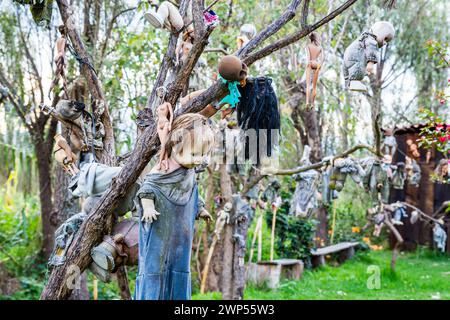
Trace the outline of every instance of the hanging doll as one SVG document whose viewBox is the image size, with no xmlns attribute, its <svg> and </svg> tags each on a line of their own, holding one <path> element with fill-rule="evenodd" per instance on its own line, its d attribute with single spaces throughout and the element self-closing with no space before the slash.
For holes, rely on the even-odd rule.
<svg viewBox="0 0 450 320">
<path fill-rule="evenodd" d="M 409 155 L 410 155 L 415 159 L 421 158 L 420 157 L 420 152 L 419 152 L 417 144 L 414 143 L 412 139 L 408 139 L 407 138 L 406 143 L 408 147 L 408 151 Z"/>
<path fill-rule="evenodd" d="M 407 179 L 409 184 L 414 187 L 418 187 L 420 183 L 421 177 L 421 171 L 420 167 L 414 159 L 407 157 L 406 158 L 406 163 L 405 167 L 407 175 Z"/>
<path fill-rule="evenodd" d="M 50 99 L 50 94 L 54 88 L 58 84 L 60 77 L 63 81 L 63 88 L 65 97 L 67 98 L 69 97 L 68 92 L 66 75 L 67 63 L 66 51 L 67 47 L 67 40 L 66 29 L 64 25 L 60 25 L 58 29 L 61 35 L 61 36 L 56 43 L 56 47 L 57 53 L 54 60 L 56 65 L 55 75 L 53 80 L 50 86 L 49 93 L 49 97 Z"/>
<path fill-rule="evenodd" d="M 223 230 L 224 226 L 230 222 L 230 214 L 232 207 L 232 203 L 228 202 L 224 205 L 223 209 L 218 212 L 214 232 L 214 233 L 219 241 L 220 237 Z"/>
<path fill-rule="evenodd" d="M 220 106 L 224 105 L 228 105 L 227 109 L 222 111 L 222 120 L 229 114 L 233 112 L 240 100 L 241 94 L 237 86 L 245 86 L 248 70 L 246 64 L 240 60 L 237 56 L 233 55 L 228 55 L 221 58 L 218 65 L 219 78 L 227 85 L 229 93 L 217 104 Z"/>
<path fill-rule="evenodd" d="M 448 159 L 441 159 L 436 167 L 434 171 L 435 177 L 438 183 L 449 183 L 450 181 L 450 163 Z"/>
<path fill-rule="evenodd" d="M 406 212 L 406 208 L 404 205 L 395 203 L 396 204 L 391 205 L 393 208 L 393 214 L 392 223 L 396 225 L 403 225 L 403 222 L 401 221 L 403 218 L 407 218 L 408 216 Z"/>
<path fill-rule="evenodd" d="M 362 181 L 366 191 L 370 192 L 373 200 L 378 201 L 378 195 L 380 194 L 383 202 L 387 203 L 389 199 L 390 186 L 387 172 L 383 168 L 381 161 L 372 157 L 362 159 L 358 161 L 365 172 L 365 175 Z"/>
<path fill-rule="evenodd" d="M 397 143 L 395 138 L 393 134 L 393 130 L 391 129 L 386 129 L 384 133 L 384 140 L 381 147 L 382 151 L 384 155 L 389 155 L 392 157 L 394 157 L 397 147 Z"/>
<path fill-rule="evenodd" d="M 295 190 L 290 207 L 291 213 L 295 216 L 304 218 L 311 215 L 312 211 L 317 205 L 317 201 L 316 197 L 318 180 L 320 175 L 316 170 L 310 170 L 293 175 L 292 177 L 296 182 Z M 306 166 L 311 164 L 310 158 L 310 154 L 311 148 L 307 145 L 305 145 L 302 158 L 300 162 L 302 166 Z"/>
<path fill-rule="evenodd" d="M 366 173 L 359 163 L 352 158 L 348 157 L 349 158 L 341 158 L 334 161 L 332 174 L 330 178 L 330 182 L 329 185 L 330 189 L 335 190 L 339 192 L 343 189 L 348 174 L 350 174 L 355 183 L 360 184 L 362 183 L 362 177 L 364 177 Z"/>
<path fill-rule="evenodd" d="M 158 170 L 158 166 L 154 167 L 146 177 L 136 196 L 135 203 L 140 218 L 139 227 L 139 264 L 134 298 L 137 300 L 170 299 L 190 299 L 191 293 L 190 259 L 194 230 L 194 221 L 199 212 L 199 199 L 194 167 L 201 164 L 210 151 L 214 142 L 214 133 L 207 123 L 207 119 L 200 114 L 183 114 L 175 119 L 164 146 L 167 157 L 167 169 L 163 171 Z"/>
<path fill-rule="evenodd" d="M 76 155 L 72 151 L 72 150 L 66 140 L 60 133 L 54 136 L 55 144 L 53 150 L 56 162 L 60 164 L 64 169 L 68 173 L 73 176 L 79 171 L 75 163 L 77 159 Z"/>
<path fill-rule="evenodd" d="M 358 39 L 351 43 L 344 53 L 344 67 L 343 69 L 346 86 L 349 90 L 356 91 L 368 91 L 362 81 L 366 74 L 374 74 L 374 66 L 378 61 L 379 57 L 378 49 L 382 47 L 394 38 L 395 31 L 391 23 L 385 21 L 375 22 L 370 31 L 363 32 Z"/>
<path fill-rule="evenodd" d="M 150 23 L 156 28 L 165 28 L 170 31 L 179 32 L 184 27 L 184 22 L 179 10 L 172 2 L 168 1 L 163 1 L 159 6 L 152 0 L 151 2 L 151 6 L 154 7 L 144 14 L 145 19 Z"/>
<path fill-rule="evenodd" d="M 190 25 L 183 34 L 181 43 L 180 44 L 177 49 L 177 56 L 178 64 L 184 64 L 194 43 L 194 28 Z"/>
<path fill-rule="evenodd" d="M 394 166 L 393 167 L 393 171 L 392 176 L 391 183 L 394 189 L 401 190 L 404 188 L 404 184 L 406 179 L 406 176 L 405 163 L 401 162 L 399 162 Z"/>
<path fill-rule="evenodd" d="M 433 239 L 436 245 L 437 249 L 441 251 L 441 252 L 445 252 L 446 245 L 447 235 L 445 231 L 438 222 L 434 224 L 433 233 Z"/>
<path fill-rule="evenodd" d="M 373 235 L 375 237 L 379 237 L 384 226 L 384 224 L 386 217 L 384 213 L 380 212 L 380 208 L 381 207 L 377 206 L 376 207 L 367 209 L 367 213 L 372 216 L 373 216 L 372 220 L 374 224 L 374 228 Z"/>
<path fill-rule="evenodd" d="M 157 131 L 161 144 L 161 149 L 159 161 L 158 166 L 159 171 L 162 167 L 164 170 L 168 170 L 167 159 L 168 157 L 165 150 L 165 145 L 167 141 L 167 138 L 171 129 L 173 121 L 173 110 L 171 104 L 167 102 L 165 102 L 159 106 L 158 105 L 157 112 Z"/>
<path fill-rule="evenodd" d="M 320 70 L 324 60 L 323 48 L 321 47 L 321 43 L 319 34 L 315 32 L 311 32 L 309 36 L 310 42 L 306 48 L 308 60 L 308 64 L 306 70 L 306 105 L 314 105 L 316 94 L 316 88 Z"/>
<path fill-rule="evenodd" d="M 243 24 L 240 29 L 240 35 L 238 36 L 236 41 L 238 50 L 245 46 L 256 34 L 257 32 L 256 27 L 252 24 Z"/>
</svg>

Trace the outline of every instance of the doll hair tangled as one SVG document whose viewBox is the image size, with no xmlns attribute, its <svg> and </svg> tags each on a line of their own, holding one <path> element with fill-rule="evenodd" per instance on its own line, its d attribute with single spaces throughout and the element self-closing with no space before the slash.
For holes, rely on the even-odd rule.
<svg viewBox="0 0 450 320">
<path fill-rule="evenodd" d="M 169 133 L 165 146 L 165 150 L 168 157 L 170 157 L 174 149 L 183 143 L 186 138 L 191 138 L 191 146 L 195 143 L 201 143 L 203 152 L 207 153 L 212 149 L 215 139 L 214 132 L 208 122 L 208 119 L 202 115 L 195 113 L 187 113 L 176 118 L 173 122 L 172 129 Z M 194 134 L 198 133 L 198 135 Z"/>
<path fill-rule="evenodd" d="M 316 32 L 312 32 L 309 34 L 309 38 L 312 43 L 317 46 L 320 46 L 321 44 L 321 42 L 319 34 Z"/>
</svg>

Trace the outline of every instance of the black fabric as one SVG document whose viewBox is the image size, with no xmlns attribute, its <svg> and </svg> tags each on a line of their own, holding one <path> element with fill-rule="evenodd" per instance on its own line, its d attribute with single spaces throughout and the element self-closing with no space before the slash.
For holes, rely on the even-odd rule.
<svg viewBox="0 0 450 320">
<path fill-rule="evenodd" d="M 264 76 L 255 78 L 249 78 L 245 86 L 239 86 L 239 90 L 241 94 L 241 98 L 237 108 L 237 115 L 239 127 L 243 130 L 255 129 L 257 133 L 257 166 L 260 162 L 260 156 L 264 150 L 259 150 L 266 145 L 265 156 L 271 157 L 272 153 L 272 147 L 276 145 L 277 141 L 270 130 L 271 129 L 280 129 L 280 114 L 278 106 L 278 100 L 272 86 L 272 79 Z M 251 157 L 248 139 L 245 140 L 245 158 L 250 159 Z M 268 129 L 265 133 L 259 129 Z M 261 137 L 264 141 L 259 141 Z"/>
</svg>

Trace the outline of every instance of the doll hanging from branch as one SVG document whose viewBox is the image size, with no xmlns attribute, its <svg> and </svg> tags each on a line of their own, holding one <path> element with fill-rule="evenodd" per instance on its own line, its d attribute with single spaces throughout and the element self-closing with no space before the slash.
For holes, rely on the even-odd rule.
<svg viewBox="0 0 450 320">
<path fill-rule="evenodd" d="M 308 60 L 308 64 L 306 70 L 306 102 L 307 106 L 313 106 L 315 101 L 316 93 L 316 88 L 320 70 L 324 60 L 323 49 L 321 45 L 320 37 L 318 33 L 312 32 L 309 36 L 310 42 L 306 48 Z"/>
<path fill-rule="evenodd" d="M 165 143 L 166 145 L 168 135 L 172 128 L 173 118 L 173 109 L 171 104 L 167 102 L 163 102 L 157 109 L 157 131 L 161 144 L 161 148 L 159 161 L 158 166 L 158 170 L 162 169 L 166 171 L 168 170 L 168 166 L 167 162 L 168 156 L 165 150 Z"/>
<path fill-rule="evenodd" d="M 61 77 L 63 81 L 63 88 L 66 100 L 69 96 L 68 95 L 67 81 L 66 77 L 67 61 L 66 53 L 67 45 L 67 40 L 66 27 L 62 24 L 58 29 L 61 35 L 61 37 L 57 40 L 56 45 L 57 54 L 54 60 L 56 65 L 55 75 L 50 87 L 49 92 L 49 97 L 50 99 L 50 94 L 54 88 L 58 83 Z"/>
<path fill-rule="evenodd" d="M 68 172 L 71 176 L 75 176 L 79 170 L 75 163 L 77 159 L 76 155 L 73 152 L 65 138 L 60 134 L 54 136 L 55 144 L 53 150 L 56 162 L 63 167 L 64 171 Z"/>
</svg>

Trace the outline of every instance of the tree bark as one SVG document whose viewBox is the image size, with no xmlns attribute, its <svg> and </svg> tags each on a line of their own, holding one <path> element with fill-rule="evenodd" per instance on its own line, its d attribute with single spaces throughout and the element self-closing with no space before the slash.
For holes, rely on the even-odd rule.
<svg viewBox="0 0 450 320">
<path fill-rule="evenodd" d="M 41 208 L 42 230 L 43 237 L 42 250 L 42 256 L 46 261 L 50 256 L 53 250 L 54 242 L 54 235 L 57 225 L 57 220 L 54 219 L 53 210 L 51 176 L 51 154 L 48 145 L 40 138 L 35 144 L 35 150 L 37 161 L 39 184 L 39 196 Z"/>
</svg>

